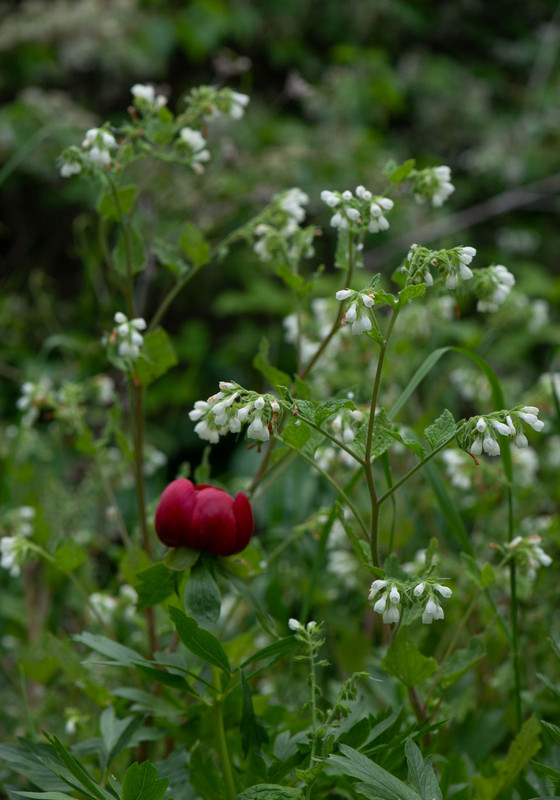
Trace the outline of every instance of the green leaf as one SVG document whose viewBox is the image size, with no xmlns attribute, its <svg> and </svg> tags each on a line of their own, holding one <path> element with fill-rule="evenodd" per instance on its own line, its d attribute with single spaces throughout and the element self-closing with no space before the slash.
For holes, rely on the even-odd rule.
<svg viewBox="0 0 560 800">
<path fill-rule="evenodd" d="M 155 564 L 148 568 L 139 572 L 137 576 L 140 582 L 135 588 L 138 594 L 138 610 L 143 610 L 160 602 L 168 598 L 175 590 L 175 584 L 176 576 L 174 571 L 168 569 L 163 562 Z"/>
<path fill-rule="evenodd" d="M 397 184 L 401 183 L 408 178 L 415 166 L 415 159 L 410 159 L 399 165 L 398 165 L 392 160 L 385 165 L 383 169 L 383 175 L 389 179 L 392 183 Z"/>
<path fill-rule="evenodd" d="M 550 734 L 557 744 L 560 744 L 560 727 L 548 722 L 541 720 L 541 723 Z"/>
<path fill-rule="evenodd" d="M 344 774 L 358 779 L 364 783 L 354 784 L 353 789 L 368 797 L 377 797 L 386 800 L 419 800 L 419 795 L 404 783 L 361 753 L 341 743 L 340 748 L 342 755 L 331 754 L 326 762 L 328 766 L 335 769 L 338 774 Z"/>
<path fill-rule="evenodd" d="M 109 706 L 102 713 L 99 720 L 101 736 L 107 756 L 113 749 L 122 736 L 124 732 L 135 718 L 130 716 L 122 719 L 117 718 L 113 707 Z"/>
<path fill-rule="evenodd" d="M 96 204 L 96 208 L 100 216 L 113 221 L 119 221 L 120 217 L 112 190 L 107 190 L 101 196 Z M 116 189 L 116 192 L 122 213 L 127 214 L 131 211 L 134 201 L 136 189 L 135 185 L 128 185 Z"/>
<path fill-rule="evenodd" d="M 99 800 L 114 800 L 111 794 L 95 783 L 93 779 L 76 758 L 72 755 L 55 735 L 50 736 L 47 732 L 43 731 L 44 736 L 54 748 L 58 756 L 68 770 L 86 790 L 86 792 Z"/>
<path fill-rule="evenodd" d="M 152 249 L 158 261 L 170 270 L 176 278 L 181 279 L 187 276 L 190 269 L 189 265 L 182 256 L 181 251 L 177 246 L 162 239 L 158 238 L 152 243 Z"/>
<path fill-rule="evenodd" d="M 403 306 L 407 303 L 416 298 L 424 296 L 427 284 L 421 283 L 407 286 L 398 294 L 398 303 L 399 307 Z"/>
<path fill-rule="evenodd" d="M 437 671 L 438 665 L 434 658 L 424 656 L 419 650 L 406 631 L 401 631 L 392 641 L 382 662 L 381 666 L 390 674 L 397 678 L 408 688 L 412 688 L 430 677 Z"/>
<path fill-rule="evenodd" d="M 73 539 L 68 539 L 57 548 L 54 555 L 54 562 L 57 568 L 65 572 L 71 572 L 82 564 L 87 559 L 87 555 L 84 549 Z"/>
<path fill-rule="evenodd" d="M 179 241 L 181 247 L 189 259 L 195 267 L 199 267 L 208 263 L 210 259 L 210 246 L 199 231 L 192 224 L 187 222 L 184 226 Z"/>
<path fill-rule="evenodd" d="M 135 373 L 143 386 L 147 386 L 161 376 L 178 363 L 177 356 L 169 338 L 167 334 L 163 329 L 158 327 L 144 336 L 144 343 L 141 350 L 140 356 L 135 365 Z"/>
<path fill-rule="evenodd" d="M 442 794 L 430 760 L 424 760 L 420 751 L 416 744 L 408 738 L 405 748 L 411 782 L 420 794 L 423 800 L 442 800 Z"/>
<path fill-rule="evenodd" d="M 221 607 L 221 593 L 214 579 L 208 559 L 202 556 L 193 567 L 187 581 L 184 596 L 185 609 L 189 616 L 193 617 L 202 628 L 212 629 L 219 618 Z"/>
<path fill-rule="evenodd" d="M 354 411 L 356 407 L 353 401 L 347 398 L 337 398 L 335 399 L 331 399 L 321 404 L 315 409 L 313 421 L 318 425 L 320 425 L 329 417 L 336 413 L 340 410 L 346 408 Z"/>
<path fill-rule="evenodd" d="M 308 444 L 312 438 L 314 433 L 310 427 L 301 421 L 297 424 L 297 418 L 292 420 L 282 429 L 281 437 L 283 441 L 297 451 L 303 451 L 306 444 Z"/>
<path fill-rule="evenodd" d="M 75 800 L 74 797 L 65 793 L 56 791 L 38 792 L 15 791 L 14 793 L 20 796 L 37 800 Z"/>
<path fill-rule="evenodd" d="M 74 641 L 80 642 L 88 647 L 120 665 L 127 666 L 133 666 L 137 663 L 147 662 L 145 658 L 134 650 L 110 639 L 104 636 L 91 634 L 87 632 L 73 636 Z"/>
<path fill-rule="evenodd" d="M 348 267 L 348 258 L 351 235 L 348 231 L 343 230 L 339 228 L 337 234 L 337 244 L 335 254 L 335 267 L 337 268 L 346 270 Z"/>
<path fill-rule="evenodd" d="M 382 407 L 376 414 L 372 440 L 372 447 L 371 452 L 372 460 L 374 460 L 383 454 L 391 445 L 395 437 L 392 425 L 385 410 Z M 363 424 L 358 430 L 353 443 L 354 448 L 362 457 L 365 456 L 365 451 L 367 436 L 367 424 Z"/>
<path fill-rule="evenodd" d="M 122 785 L 122 800 L 163 800 L 169 782 L 168 778 L 158 779 L 158 770 L 148 761 L 140 765 L 137 763 L 132 764 L 125 773 Z"/>
<path fill-rule="evenodd" d="M 442 413 L 424 432 L 425 437 L 432 450 L 435 449 L 453 436 L 456 431 L 457 427 L 452 414 L 449 410 L 445 409 Z"/>
<path fill-rule="evenodd" d="M 259 349 L 253 360 L 253 365 L 269 382 L 273 386 L 279 385 L 286 386 L 290 386 L 291 382 L 290 376 L 277 368 L 270 364 L 268 356 L 269 352 L 269 342 L 266 337 L 262 337 L 260 342 Z"/>
<path fill-rule="evenodd" d="M 275 784 L 257 784 L 243 791 L 242 793 L 237 795 L 237 800 L 303 800 L 304 796 L 302 789 L 296 788 L 285 787 Z"/>
<path fill-rule="evenodd" d="M 301 275 L 293 273 L 289 266 L 289 265 L 283 262 L 278 262 L 275 269 L 276 273 L 291 290 L 298 291 L 302 287 L 305 281 Z"/>
<path fill-rule="evenodd" d="M 523 725 L 510 747 L 504 760 L 494 762 L 495 775 L 491 777 L 473 776 L 472 780 L 473 792 L 473 800 L 493 800 L 499 795 L 510 785 L 536 752 L 540 749 L 540 727 L 536 718 L 533 714 Z"/>
<path fill-rule="evenodd" d="M 453 653 L 445 665 L 440 678 L 441 687 L 446 690 L 452 686 L 470 669 L 487 654 L 480 638 L 476 637 L 471 639 L 468 648 L 457 650 Z"/>
<path fill-rule="evenodd" d="M 130 258 L 130 270 L 132 275 L 136 274 L 144 269 L 146 265 L 146 255 L 144 243 L 138 232 L 134 228 L 130 228 L 130 242 L 128 245 L 126 236 L 124 232 L 120 233 L 116 246 L 113 251 L 112 255 L 114 267 L 121 277 L 126 277 L 128 273 L 128 262 Z"/>
<path fill-rule="evenodd" d="M 171 548 L 164 558 L 163 562 L 167 568 L 176 571 L 183 571 L 192 567 L 201 555 L 201 551 L 186 547 Z"/>
<path fill-rule="evenodd" d="M 136 667 L 139 671 L 151 678 L 151 679 L 171 688 L 186 692 L 194 696 L 199 696 L 196 691 L 183 676 L 177 674 L 158 667 L 145 664 L 137 664 Z"/>
<path fill-rule="evenodd" d="M 188 650 L 206 662 L 222 669 L 228 676 L 231 672 L 229 661 L 226 653 L 218 639 L 206 630 L 200 628 L 195 620 L 187 616 L 175 606 L 169 609 L 170 616 L 176 627 L 179 637 Z"/>
<path fill-rule="evenodd" d="M 269 740 L 269 736 L 265 729 L 258 721 L 254 713 L 252 698 L 250 690 L 243 671 L 241 671 L 242 707 L 240 726 L 241 742 L 243 755 L 245 759 L 249 752 L 255 750 L 259 750 L 262 744 L 266 744 Z"/>
<path fill-rule="evenodd" d="M 266 646 L 257 651 L 243 662 L 240 666 L 241 669 L 257 661 L 271 659 L 270 664 L 274 663 L 288 653 L 291 652 L 298 643 L 294 636 L 288 636 Z"/>
<path fill-rule="evenodd" d="M 393 294 L 386 292 L 382 290 L 375 290 L 375 304 L 386 304 L 393 308 L 398 305 L 398 301 Z"/>
</svg>

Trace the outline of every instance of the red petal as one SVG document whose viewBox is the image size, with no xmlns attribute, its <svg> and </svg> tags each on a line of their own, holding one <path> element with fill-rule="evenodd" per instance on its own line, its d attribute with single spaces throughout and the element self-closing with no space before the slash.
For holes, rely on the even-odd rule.
<svg viewBox="0 0 560 800">
<path fill-rule="evenodd" d="M 254 528 L 254 521 L 251 506 L 246 495 L 242 493 L 238 493 L 233 504 L 233 512 L 237 525 L 237 530 L 236 545 L 231 554 L 240 553 L 248 544 L 252 536 Z"/>
<path fill-rule="evenodd" d="M 196 495 L 196 503 L 192 517 L 192 524 L 194 547 L 221 556 L 228 555 L 234 550 L 236 542 L 236 523 L 233 511 L 233 498 L 222 490 L 212 487 L 201 489 Z"/>
<path fill-rule="evenodd" d="M 171 547 L 192 546 L 191 520 L 196 498 L 193 485 L 188 479 L 180 478 L 169 484 L 163 492 L 156 511 L 155 522 L 156 533 L 162 542 Z"/>
</svg>

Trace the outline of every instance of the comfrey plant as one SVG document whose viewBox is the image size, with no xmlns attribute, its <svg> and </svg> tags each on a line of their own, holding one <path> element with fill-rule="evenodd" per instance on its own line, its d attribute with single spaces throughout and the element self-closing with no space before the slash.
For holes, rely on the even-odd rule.
<svg viewBox="0 0 560 800">
<path fill-rule="evenodd" d="M 47 539 L 41 514 L 23 505 L 1 517 L 0 564 L 12 580 L 30 581 L 24 564 L 32 560 L 68 578 L 73 603 L 82 598 L 89 631 L 74 636 L 76 643 L 96 654 L 80 666 L 66 639 L 61 665 L 92 702 L 89 715 L 71 706 L 66 713 L 64 732 L 73 737 L 92 719 L 100 723 L 73 753 L 54 734 L 38 747 L 35 733 L 9 753 L 43 796 L 64 797 L 63 788 L 100 800 L 197 796 L 207 800 L 303 800 L 336 795 L 442 800 L 437 778 L 411 739 L 428 743 L 449 689 L 484 656 L 483 644 L 457 651 L 459 636 L 483 595 L 490 602 L 512 652 L 517 719 L 522 720 L 516 575 L 551 563 L 538 535 L 519 536 L 515 529 L 511 444 L 522 451 L 543 425 L 536 405 L 506 406 L 497 376 L 485 359 L 461 347 L 438 348 L 400 386 L 386 384 L 393 332 L 406 329 L 410 303 L 436 302 L 451 326 L 456 303 L 489 314 L 505 303 L 516 281 L 504 266 L 476 267 L 477 250 L 468 243 L 435 250 L 411 242 L 389 275 L 368 274 L 368 251 L 389 229 L 408 195 L 439 208 L 454 191 L 449 166 L 388 165 L 381 180 L 350 189 L 331 187 L 314 196 L 296 187 L 283 189 L 249 221 L 212 247 L 190 221 L 174 236 L 141 223 L 143 183 L 128 183 L 129 167 L 147 158 L 185 170 L 185 176 L 202 181 L 219 145 L 212 128 L 240 121 L 249 97 L 233 90 L 204 86 L 190 92 L 176 114 L 166 96 L 149 84 L 134 84 L 128 120 L 89 129 L 80 144 L 64 150 L 59 165 L 62 178 L 85 177 L 96 187 L 100 247 L 115 300 L 97 335 L 98 355 L 112 371 L 80 382 L 33 375 L 22 381 L 17 405 L 24 434 L 40 429 L 73 445 L 97 479 L 108 507 L 101 524 L 115 531 L 106 555 L 117 591 L 104 584 L 92 590 L 84 534 Z M 173 301 L 205 265 L 227 256 L 235 245 L 282 283 L 294 306 L 284 325 L 293 360 L 283 369 L 270 363 L 266 339 L 252 363 L 271 386 L 247 388 L 226 374 L 213 395 L 196 401 L 187 414 L 199 439 L 214 446 L 226 435 L 248 443 L 252 480 L 237 476 L 225 487 L 210 484 L 210 447 L 192 476 L 184 464 L 158 500 L 146 479 L 166 464 L 167 455 L 145 440 L 146 396 L 152 383 L 179 363 L 170 338 L 160 325 Z M 498 485 L 508 510 L 507 530 L 495 547 L 510 572 L 510 623 L 505 622 L 491 592 L 495 568 L 480 563 L 435 473 L 436 455 L 456 445 L 474 475 L 480 457 L 501 455 L 506 483 Z M 459 420 L 446 408 L 425 429 L 415 417 L 400 425 L 395 421 L 423 379 L 449 349 L 475 362 L 491 386 L 492 408 L 475 393 L 461 401 L 469 416 Z M 427 472 L 446 516 L 453 520 L 463 551 L 463 565 L 438 559 L 430 525 L 422 523 L 425 550 L 413 561 L 400 565 L 397 496 Z M 310 620 L 323 563 L 336 598 L 349 589 L 354 597 L 343 609 L 345 627 L 361 612 L 359 645 L 367 668 L 337 685 L 332 664 L 319 656 L 323 647 L 340 659 L 327 614 L 323 624 Z M 258 501 L 298 459 L 317 474 L 310 517 L 300 521 L 280 545 L 267 551 L 269 522 Z M 300 539 L 314 555 L 303 596 L 279 568 L 267 589 L 264 579 Z M 331 270 L 311 266 L 321 228 L 306 222 L 308 212 L 326 213 L 324 239 L 335 238 Z M 175 283 L 154 310 L 144 301 L 151 272 L 168 268 Z M 387 697 L 408 697 L 407 707 L 381 710 L 369 672 L 382 670 L 388 681 Z M 449 642 L 438 660 L 419 651 L 439 629 L 449 632 Z M 466 610 L 455 599 L 465 579 L 477 586 Z M 277 664 L 297 650 L 289 680 L 283 687 Z M 355 361 L 360 380 L 344 385 L 344 366 Z M 521 733 L 529 760 L 537 732 Z M 404 745 L 410 776 L 396 777 Z M 112 669 L 99 687 L 99 662 Z M 126 550 L 112 561 L 116 538 Z M 462 475 L 457 487 L 466 492 L 472 484 Z M 123 500 L 132 486 L 136 505 Z M 384 751 L 397 754 L 379 766 Z M 452 632 L 446 618 L 460 619 Z M 127 669 L 126 685 L 115 676 Z M 336 531 L 336 550 L 327 540 Z"/>
</svg>

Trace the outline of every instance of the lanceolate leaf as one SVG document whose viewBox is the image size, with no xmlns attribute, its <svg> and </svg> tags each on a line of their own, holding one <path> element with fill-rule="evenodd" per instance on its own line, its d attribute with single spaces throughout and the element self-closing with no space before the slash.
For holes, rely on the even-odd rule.
<svg viewBox="0 0 560 800">
<path fill-rule="evenodd" d="M 524 724 L 512 743 L 505 758 L 500 761 L 494 762 L 494 770 L 495 774 L 491 777 L 474 776 L 472 780 L 473 788 L 473 800 L 493 800 L 505 790 L 513 781 L 532 757 L 540 748 L 540 726 L 534 714 Z"/>
<path fill-rule="evenodd" d="M 209 632 L 199 627 L 198 623 L 192 618 L 187 616 L 176 607 L 169 608 L 170 616 L 176 627 L 177 633 L 185 646 L 194 654 L 206 662 L 220 668 L 228 675 L 231 671 L 229 660 L 226 653 L 218 639 Z"/>
</svg>

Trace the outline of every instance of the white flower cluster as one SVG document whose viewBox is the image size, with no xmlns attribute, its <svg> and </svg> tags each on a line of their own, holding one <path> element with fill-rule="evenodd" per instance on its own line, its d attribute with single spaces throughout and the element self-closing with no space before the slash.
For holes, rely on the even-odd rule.
<svg viewBox="0 0 560 800">
<path fill-rule="evenodd" d="M 337 300 L 344 301 L 352 298 L 352 301 L 349 305 L 344 316 L 343 322 L 352 324 L 352 334 L 358 335 L 371 329 L 373 325 L 370 309 L 374 306 L 375 300 L 375 296 L 373 292 L 367 289 L 359 292 L 348 289 L 337 291 L 335 295 Z"/>
<path fill-rule="evenodd" d="M 197 401 L 189 414 L 190 419 L 197 422 L 195 430 L 199 437 L 212 443 L 217 443 L 221 435 L 240 432 L 243 425 L 247 424 L 246 436 L 257 441 L 267 441 L 280 409 L 278 401 L 271 395 L 263 395 L 245 390 L 236 383 L 223 381 L 219 385 L 220 391 L 205 401 Z"/>
<path fill-rule="evenodd" d="M 208 162 L 211 156 L 209 150 L 206 148 L 207 142 L 201 132 L 190 127 L 186 126 L 180 130 L 180 139 L 187 145 L 191 152 L 193 170 L 200 174 L 204 171 L 203 162 Z"/>
<path fill-rule="evenodd" d="M 541 537 L 537 533 L 526 537 L 517 536 L 508 543 L 508 548 L 515 551 L 515 557 L 517 562 L 526 570 L 528 577 L 533 578 L 536 576 L 536 570 L 541 566 L 549 567 L 553 560 L 540 546 L 542 541 Z"/>
<path fill-rule="evenodd" d="M 326 190 L 321 191 L 321 199 L 327 206 L 335 211 L 330 221 L 332 227 L 342 230 L 350 230 L 356 232 L 364 230 L 374 233 L 389 229 L 389 222 L 383 213 L 391 210 L 394 206 L 393 200 L 383 196 L 375 196 L 362 185 L 355 188 L 355 197 L 349 189 L 341 192 Z"/>
<path fill-rule="evenodd" d="M 229 89 L 216 90 L 211 87 L 202 87 L 208 96 L 208 101 L 205 105 L 206 112 L 204 116 L 209 120 L 213 120 L 219 118 L 224 111 L 231 118 L 235 120 L 240 120 L 244 115 L 246 109 L 250 101 L 250 97 L 246 94 Z M 210 100 L 210 95 L 213 95 L 213 101 Z"/>
<path fill-rule="evenodd" d="M 423 202 L 429 198 L 433 207 L 441 207 L 455 190 L 455 188 L 451 182 L 451 169 L 445 165 L 435 167 L 413 172 L 411 177 L 415 199 L 419 202 Z"/>
<path fill-rule="evenodd" d="M 309 202 L 309 196 L 299 188 L 295 187 L 280 194 L 273 199 L 270 209 L 270 219 L 255 226 L 253 233 L 258 238 L 253 247 L 254 252 L 258 255 L 261 261 L 266 262 L 271 260 L 277 255 L 286 256 L 297 261 L 301 257 L 309 258 L 315 254 L 312 242 L 315 232 L 313 228 L 302 229 L 299 224 L 304 220 L 306 213 L 305 207 Z"/>
<path fill-rule="evenodd" d="M 18 577 L 21 573 L 21 565 L 25 560 L 28 549 L 27 538 L 33 534 L 33 521 L 35 517 L 35 509 L 30 506 L 23 506 L 8 513 L 5 523 L 11 535 L 4 535 L 0 540 L 0 567 L 9 571 L 11 577 Z"/>
<path fill-rule="evenodd" d="M 500 305 L 504 303 L 515 283 L 515 278 L 511 272 L 503 265 L 496 265 L 487 268 L 487 269 L 478 273 L 477 278 L 476 290 L 480 298 L 477 303 L 477 310 L 481 312 L 493 312 L 497 311 Z"/>
<path fill-rule="evenodd" d="M 89 157 L 93 165 L 99 167 L 105 167 L 111 164 L 111 157 L 110 150 L 117 147 L 117 143 L 115 138 L 112 134 L 105 130 L 97 128 L 92 128 L 87 131 L 81 146 L 83 150 L 88 150 Z"/>
<path fill-rule="evenodd" d="M 494 415 L 480 416 L 476 421 L 472 420 L 467 429 L 466 438 L 471 439 L 468 451 L 474 455 L 479 455 L 483 452 L 491 456 L 500 456 L 500 449 L 497 434 L 513 438 L 514 444 L 519 448 L 524 448 L 528 446 L 528 440 L 524 432 L 522 423 L 528 425 L 536 431 L 540 432 L 544 426 L 544 422 L 538 419 L 539 409 L 533 406 L 524 406 L 509 412 L 499 412 Z"/>
<path fill-rule="evenodd" d="M 403 598 L 407 598 L 412 602 L 421 597 L 427 598 L 422 617 L 422 623 L 431 624 L 434 619 L 444 619 L 444 612 L 437 597 L 436 592 L 446 599 L 452 597 L 452 589 L 432 580 L 426 580 L 418 582 L 413 587 L 404 585 L 398 581 L 378 579 L 372 582 L 368 598 L 372 602 L 381 591 L 381 595 L 375 602 L 373 608 L 375 612 L 383 615 L 383 622 L 391 624 L 399 621 L 402 609 Z M 409 588 L 412 588 L 412 597 L 410 597 Z"/>
<path fill-rule="evenodd" d="M 142 318 L 136 318 L 129 321 L 125 314 L 121 312 L 117 312 L 114 317 L 114 321 L 118 324 L 109 340 L 111 342 L 116 340 L 117 346 L 117 351 L 119 356 L 133 360 L 138 359 L 144 340 L 144 338 L 140 332 L 146 329 L 146 321 Z"/>
<path fill-rule="evenodd" d="M 141 110 L 143 106 L 155 110 L 159 110 L 167 104 L 167 98 L 161 94 L 156 94 L 154 86 L 147 84 L 135 84 L 130 88 L 134 99 L 140 101 L 139 106 Z"/>
<path fill-rule="evenodd" d="M 470 246 L 460 246 L 447 250 L 431 251 L 421 245 L 413 244 L 408 253 L 406 262 L 403 269 L 407 280 L 407 284 L 424 283 L 428 286 L 434 285 L 434 279 L 430 267 L 435 267 L 438 273 L 444 278 L 446 288 L 453 290 L 457 288 L 460 279 L 466 281 L 472 279 L 474 273 L 469 266 L 476 254 L 476 249 Z"/>
</svg>

